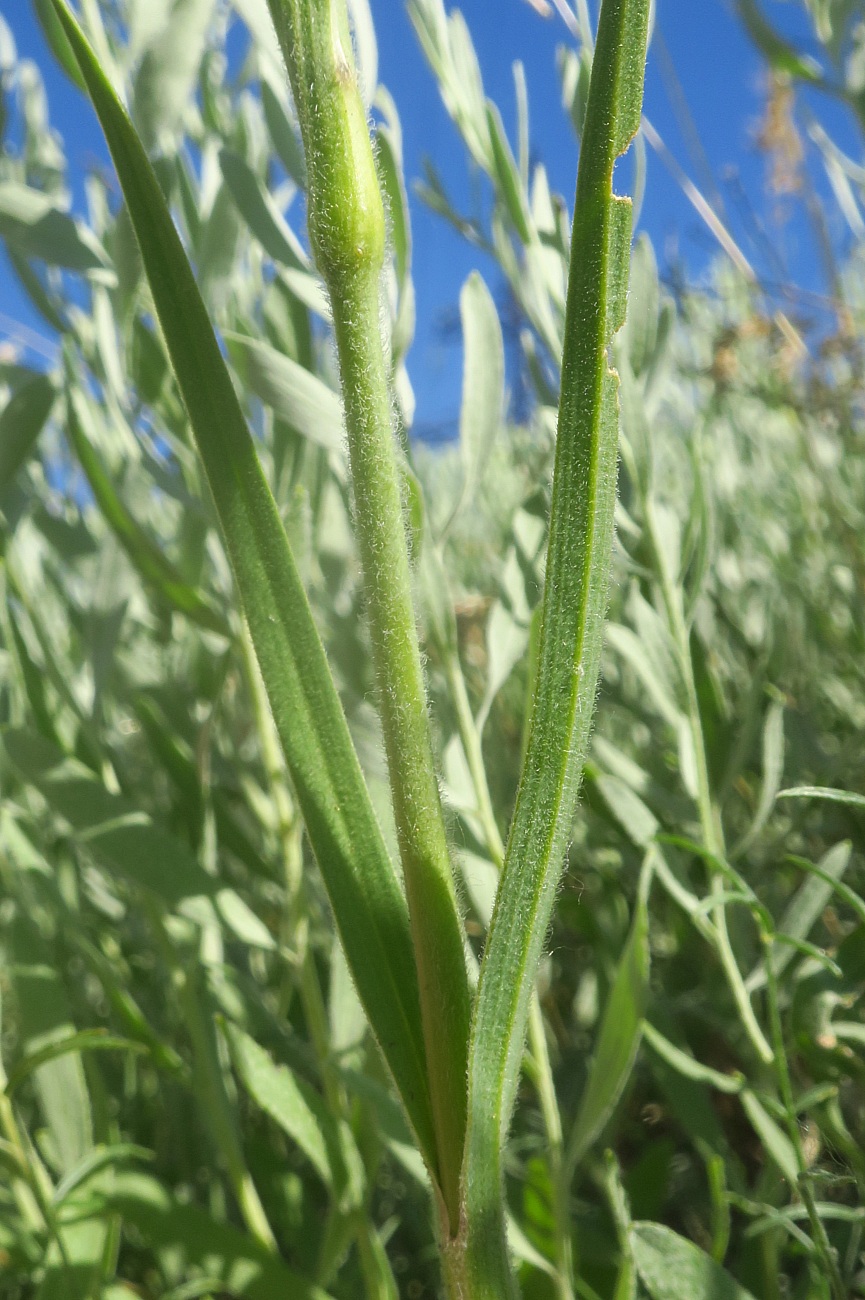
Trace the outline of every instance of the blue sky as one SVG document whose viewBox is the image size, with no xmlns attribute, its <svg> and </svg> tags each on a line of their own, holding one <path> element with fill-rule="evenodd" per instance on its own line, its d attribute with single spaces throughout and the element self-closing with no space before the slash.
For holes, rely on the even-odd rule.
<svg viewBox="0 0 865 1300">
<path fill-rule="evenodd" d="M 645 111 L 689 174 L 702 185 L 700 163 L 682 129 L 682 112 L 674 107 L 676 81 L 698 134 L 711 174 L 725 201 L 729 222 L 747 254 L 769 277 L 787 276 L 814 288 L 820 278 L 807 229 L 797 219 L 759 233 L 758 224 L 772 217 L 772 206 L 764 198 L 764 161 L 755 147 L 754 133 L 763 103 L 761 65 L 736 18 L 731 0 L 657 0 L 656 34 L 647 72 Z M 463 0 L 462 7 L 475 42 L 488 96 L 497 101 L 510 135 L 516 126 L 512 63 L 520 58 L 525 67 L 529 93 L 532 153 L 546 163 L 554 187 L 572 201 L 577 159 L 576 143 L 560 99 L 555 47 L 569 38 L 559 19 L 543 20 L 525 0 Z M 458 404 L 461 360 L 458 334 L 449 329 L 462 280 L 478 265 L 496 292 L 502 290 L 495 269 L 412 196 L 418 330 L 409 364 L 418 399 L 417 426 L 430 435 L 444 436 L 454 428 Z M 439 99 L 437 88 L 420 52 L 402 0 L 371 0 L 379 41 L 380 77 L 394 96 L 402 118 L 408 183 L 421 174 L 423 157 L 430 156 L 456 199 L 468 205 L 471 182 L 462 145 Z M 0 10 L 13 31 L 20 53 L 36 60 L 46 79 L 52 121 L 65 138 L 67 153 L 81 174 L 88 161 L 105 158 L 105 148 L 88 104 L 54 67 L 27 0 L 0 0 Z M 653 239 L 662 268 L 681 263 L 691 277 L 699 277 L 716 251 L 712 239 L 660 161 L 649 151 L 648 188 L 639 224 Z M 38 325 L 1 263 L 2 312 L 27 324 Z M 785 4 L 772 10 L 790 26 L 797 7 Z M 769 247 L 784 266 L 768 267 Z"/>
</svg>

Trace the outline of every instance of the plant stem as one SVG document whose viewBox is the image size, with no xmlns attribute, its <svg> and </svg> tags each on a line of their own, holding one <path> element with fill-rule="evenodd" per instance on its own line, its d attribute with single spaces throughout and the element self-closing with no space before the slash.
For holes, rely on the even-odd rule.
<svg viewBox="0 0 865 1300">
<path fill-rule="evenodd" d="M 433 1173 L 442 1196 L 449 1234 L 457 1232 L 459 1222 L 459 1184 L 466 1125 L 466 1080 L 470 1005 L 460 920 L 434 762 L 414 609 L 400 475 L 397 463 L 388 368 L 381 332 L 380 280 L 384 261 L 385 219 L 366 118 L 352 58 L 345 0 L 269 0 L 291 80 L 307 160 L 309 234 L 315 257 L 329 292 L 341 377 L 355 509 L 355 524 L 363 572 L 385 746 L 416 961 L 438 1164 Z"/>
<path fill-rule="evenodd" d="M 697 803 L 704 846 L 713 857 L 724 859 L 726 852 L 720 815 L 712 797 L 707 756 L 691 655 L 689 635 L 681 595 L 668 566 L 664 550 L 659 537 L 657 521 L 651 499 L 644 496 L 643 505 L 648 534 L 661 587 L 669 627 L 674 641 L 687 699 L 688 723 L 696 769 Z M 743 1025 L 760 1059 L 767 1064 L 773 1061 L 773 1051 L 758 1022 L 730 941 L 724 902 L 717 902 L 712 909 L 716 947 Z M 717 872 L 712 875 L 711 888 L 713 894 L 720 894 L 724 888 L 723 877 Z"/>
<path fill-rule="evenodd" d="M 573 1300 L 572 1278 L 573 1272 L 567 1188 L 563 1167 L 564 1152 L 562 1126 L 550 1061 L 543 1016 L 536 989 L 530 1001 L 528 1025 L 528 1043 L 531 1060 L 531 1075 L 538 1095 L 547 1141 L 547 1160 L 553 1192 L 557 1271 L 556 1284 L 558 1300 Z M 479 818 L 490 857 L 500 871 L 503 863 L 505 848 L 495 817 L 483 758 L 481 736 L 472 711 L 456 644 L 440 646 L 451 699 L 455 708 L 458 729 L 471 776 Z"/>
</svg>

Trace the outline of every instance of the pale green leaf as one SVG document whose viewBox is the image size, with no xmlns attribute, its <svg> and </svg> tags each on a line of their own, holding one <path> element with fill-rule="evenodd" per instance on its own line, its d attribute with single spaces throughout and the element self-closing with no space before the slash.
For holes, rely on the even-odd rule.
<svg viewBox="0 0 865 1300">
<path fill-rule="evenodd" d="M 7 489 L 30 455 L 52 411 L 56 396 L 54 385 L 47 376 L 35 373 L 18 385 L 0 415 L 0 494 Z"/>
<path fill-rule="evenodd" d="M 343 447 L 343 416 L 340 397 L 319 378 L 263 341 L 229 332 L 226 340 L 233 363 L 244 385 L 302 436 L 330 451 L 341 451 Z"/>
<path fill-rule="evenodd" d="M 570 1169 L 576 1167 L 610 1118 L 630 1075 L 641 1038 L 642 1024 L 648 993 L 649 965 L 648 920 L 645 901 L 641 898 L 638 902 L 630 934 L 605 1007 L 594 1056 L 573 1129 L 569 1137 L 567 1157 Z"/>
<path fill-rule="evenodd" d="M 58 207 L 49 195 L 15 181 L 0 181 L 0 234 L 19 252 L 28 257 L 36 257 L 50 264 L 81 272 L 103 271 L 110 266 L 106 253 L 90 230 Z"/>
<path fill-rule="evenodd" d="M 802 786 L 787 789 L 779 792 L 777 798 L 794 798 L 813 799 L 843 804 L 859 810 L 865 811 L 865 795 L 854 792 L 844 791 L 832 788 L 811 786 Z"/>
<path fill-rule="evenodd" d="M 790 1138 L 769 1114 L 758 1098 L 751 1090 L 746 1088 L 740 1094 L 741 1104 L 756 1133 L 760 1138 L 766 1152 L 789 1183 L 792 1189 L 797 1187 L 799 1167 L 797 1162 L 796 1153 Z"/>
<path fill-rule="evenodd" d="M 233 150 L 224 147 L 220 153 L 219 158 L 223 176 L 234 201 L 252 233 L 273 260 L 289 268 L 308 271 L 309 261 L 297 237 L 285 220 L 262 182 L 245 160 Z"/>
<path fill-rule="evenodd" d="M 653 1300 L 754 1300 L 753 1295 L 742 1287 L 718 1264 L 707 1254 L 685 1238 L 658 1223 L 636 1222 L 631 1226 L 631 1244 L 640 1280 Z"/>
</svg>

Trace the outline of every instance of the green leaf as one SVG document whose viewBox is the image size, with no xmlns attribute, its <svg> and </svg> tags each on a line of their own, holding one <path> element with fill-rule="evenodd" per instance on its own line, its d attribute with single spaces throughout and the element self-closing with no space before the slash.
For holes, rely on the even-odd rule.
<svg viewBox="0 0 865 1300">
<path fill-rule="evenodd" d="M 147 1050 L 141 1043 L 109 1034 L 103 1029 L 87 1029 L 57 1038 L 30 1052 L 21 1060 L 9 1076 L 5 1090 L 10 1096 L 29 1075 L 49 1062 L 57 1060 L 71 1053 L 78 1054 L 85 1050 L 112 1050 L 142 1052 Z"/>
<path fill-rule="evenodd" d="M 740 1095 L 742 1106 L 755 1131 L 760 1138 L 766 1152 L 789 1183 L 792 1190 L 797 1187 L 799 1168 L 794 1148 L 790 1139 L 770 1115 L 754 1093 L 749 1089 L 744 1089 Z"/>
<path fill-rule="evenodd" d="M 228 635 L 227 622 L 198 592 L 184 580 L 159 547 L 135 520 L 118 495 L 110 478 L 96 451 L 91 433 L 92 413 L 77 378 L 73 375 L 66 393 L 67 436 L 89 483 L 101 513 L 139 573 L 168 603 L 202 627 Z"/>
<path fill-rule="evenodd" d="M 472 502 L 481 484 L 504 415 L 504 350 L 500 323 L 494 302 L 481 276 L 474 271 L 463 285 L 460 296 L 460 308 L 464 345 L 462 396 L 460 415 L 460 448 L 463 465 L 463 485 L 458 510 Z"/>
<path fill-rule="evenodd" d="M 569 839 L 595 702 L 611 559 L 618 434 L 616 380 L 607 363 L 611 329 L 619 325 L 627 274 L 627 202 L 612 195 L 613 165 L 639 127 L 649 8 L 647 0 L 603 0 L 578 175 L 571 250 L 559 420 L 539 658 L 529 737 L 495 910 L 483 957 L 472 1030 L 469 1067 L 469 1123 L 463 1172 L 469 1269 L 478 1296 L 501 1298 L 515 1294 L 501 1209 L 501 1151 L 516 1092 L 530 999 Z"/>
<path fill-rule="evenodd" d="M 736 847 L 736 856 L 745 851 L 756 840 L 766 823 L 773 809 L 783 775 L 784 759 L 784 732 L 783 728 L 784 706 L 780 701 L 774 701 L 770 704 L 764 723 L 762 745 L 762 781 L 757 805 L 751 825 L 743 838 Z"/>
<path fill-rule="evenodd" d="M 170 1252 L 184 1270 L 201 1269 L 209 1276 L 217 1276 L 222 1291 L 245 1300 L 273 1300 L 277 1295 L 299 1300 L 329 1300 L 327 1294 L 284 1265 L 272 1252 L 228 1223 L 217 1221 L 197 1206 L 176 1200 L 156 1179 L 140 1174 L 114 1175 L 99 1193 L 98 1200 L 102 1213 L 120 1215 L 124 1221 L 135 1227 L 157 1253 Z"/>
<path fill-rule="evenodd" d="M 569 1168 L 575 1168 L 603 1129 L 618 1102 L 632 1069 L 641 1038 L 643 1017 L 647 999 L 650 960 L 648 938 L 648 921 L 645 901 L 640 897 L 628 940 L 605 1008 L 593 1061 L 572 1132 L 569 1138 L 567 1159 Z"/>
<path fill-rule="evenodd" d="M 532 236 L 526 209 L 526 200 L 517 166 L 504 130 L 499 109 L 489 100 L 487 106 L 487 121 L 497 184 L 506 209 L 516 231 L 523 244 L 530 244 Z"/>
<path fill-rule="evenodd" d="M 766 18 L 757 0 L 736 0 L 739 13 L 751 38 L 774 70 L 811 83 L 821 83 L 823 79 L 819 64 L 809 56 L 801 54 L 792 44 L 779 34 Z"/>
<path fill-rule="evenodd" d="M 600 793 L 615 819 L 637 847 L 646 848 L 659 830 L 659 821 L 639 796 L 627 783 L 617 776 L 604 773 L 599 773 L 592 777 L 593 784 Z"/>
<path fill-rule="evenodd" d="M 70 1171 L 54 1190 L 52 1200 L 58 1207 L 85 1183 L 99 1174 L 103 1169 L 131 1161 L 149 1161 L 154 1159 L 154 1153 L 148 1149 L 131 1143 L 117 1143 L 109 1145 L 97 1145 L 90 1150 L 80 1164 Z"/>
<path fill-rule="evenodd" d="M 192 99 L 216 0 L 177 0 L 168 11 L 167 21 L 160 26 L 145 52 L 135 78 L 133 101 L 135 120 L 148 147 L 155 147 L 166 132 L 173 132 Z M 69 38 L 77 56 L 76 42 Z M 85 83 L 87 78 L 82 67 Z"/>
<path fill-rule="evenodd" d="M 34 0 L 34 9 L 48 45 L 63 70 L 79 89 L 86 92 L 78 65 L 63 29 L 51 5 L 51 0 Z"/>
<path fill-rule="evenodd" d="M 277 1065 L 268 1053 L 249 1036 L 235 1026 L 226 1024 L 224 1028 L 235 1067 L 246 1089 L 255 1101 L 303 1151 L 326 1187 L 343 1200 L 343 1208 L 357 1207 L 362 1199 L 364 1180 L 363 1165 L 350 1130 L 332 1115 L 322 1097 L 284 1065 Z"/>
<path fill-rule="evenodd" d="M 33 374 L 16 388 L 0 415 L 0 493 L 5 492 L 30 455 L 34 446 L 49 418 L 56 398 L 56 390 L 51 380 L 43 374 Z"/>
<path fill-rule="evenodd" d="M 255 237 L 273 260 L 293 269 L 308 271 L 309 262 L 297 237 L 285 221 L 267 190 L 247 162 L 235 151 L 225 148 L 220 151 L 219 160 L 225 182 L 241 214 Z"/>
<path fill-rule="evenodd" d="M 53 1045 L 59 1039 L 66 1039 L 75 1034 L 65 988 L 56 968 L 56 953 L 27 918 L 18 914 L 11 928 L 15 994 L 18 1008 L 20 1043 L 26 1059 Z M 80 1055 L 66 1053 L 54 1059 L 48 1058 L 34 1066 L 34 1084 L 50 1139 L 51 1153 L 62 1173 L 67 1174 L 81 1162 L 93 1145 L 93 1128 L 89 1096 Z"/>
<path fill-rule="evenodd" d="M 430 1168 L 435 1169 L 435 1147 L 416 974 L 406 904 L 374 814 L 323 649 L 297 570 L 194 276 L 149 161 L 123 109 L 64 1 L 53 0 L 77 57 L 116 166 L 171 359 L 215 501 L 278 730 L 311 843 L 328 890 L 338 928 L 358 990 Z"/>
<path fill-rule="evenodd" d="M 287 173 L 301 190 L 306 188 L 306 165 L 298 134 L 282 102 L 265 79 L 261 82 L 262 103 L 265 119 L 273 146 Z M 264 3 L 265 21 L 270 22 Z"/>
<path fill-rule="evenodd" d="M 37 787 L 52 809 L 61 815 L 87 846 L 88 851 L 111 873 L 116 873 L 151 892 L 172 908 L 187 898 L 203 895 L 213 896 L 220 882 L 205 872 L 187 848 L 152 823 L 148 817 L 123 798 L 108 791 L 92 770 L 73 758 L 69 758 L 48 741 L 30 732 L 4 731 L 3 740 L 7 755 L 25 778 Z"/>
<path fill-rule="evenodd" d="M 821 875 L 812 874 L 801 885 L 788 904 L 777 926 L 778 938 L 785 936 L 794 943 L 805 940 L 813 927 L 824 911 L 833 893 L 833 884 L 842 879 L 850 863 L 852 851 L 851 841 L 841 841 L 826 852 L 817 864 Z M 777 978 L 786 968 L 795 955 L 794 947 L 775 948 L 772 957 L 772 968 Z M 762 961 L 748 979 L 746 986 L 751 993 L 766 984 L 765 966 Z"/>
<path fill-rule="evenodd" d="M 649 1023 L 644 1022 L 643 1032 L 647 1043 L 671 1068 L 684 1077 L 699 1083 L 703 1083 L 725 1093 L 740 1093 L 744 1085 L 744 1076 L 738 1073 L 726 1074 L 704 1065 L 691 1055 L 678 1047 L 664 1036 Z"/>
<path fill-rule="evenodd" d="M 90 230 L 58 207 L 49 195 L 15 181 L 0 181 L 0 234 L 18 251 L 28 257 L 36 257 L 50 264 L 81 272 L 104 270 L 110 266 L 106 253 Z"/>
<path fill-rule="evenodd" d="M 778 798 L 793 798 L 814 799 L 843 804 L 865 812 L 865 795 L 826 787 L 806 786 L 788 788 L 778 793 Z"/>
<path fill-rule="evenodd" d="M 753 1295 L 742 1287 L 712 1258 L 689 1241 L 662 1225 L 648 1222 L 635 1222 L 631 1228 L 631 1243 L 640 1279 L 653 1300 L 754 1300 Z"/>
<path fill-rule="evenodd" d="M 226 333 L 226 341 L 232 361 L 244 385 L 302 436 L 330 451 L 342 452 L 343 447 L 343 421 L 342 406 L 339 396 L 316 376 L 265 342 L 238 334 Z"/>
</svg>

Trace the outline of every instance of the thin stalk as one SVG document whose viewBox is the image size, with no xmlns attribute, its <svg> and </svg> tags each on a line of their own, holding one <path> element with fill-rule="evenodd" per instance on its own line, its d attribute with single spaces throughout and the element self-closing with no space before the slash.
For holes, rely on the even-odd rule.
<svg viewBox="0 0 865 1300">
<path fill-rule="evenodd" d="M 433 1173 L 441 1192 L 445 1230 L 453 1235 L 459 1226 L 459 1184 L 466 1125 L 466 1078 L 470 1005 L 460 920 L 434 762 L 414 608 L 400 473 L 397 461 L 388 366 L 381 330 L 381 283 L 385 244 L 385 218 L 365 113 L 354 66 L 345 0 L 268 0 L 291 80 L 307 160 L 309 233 L 316 261 L 329 291 L 342 386 L 355 510 L 355 526 L 363 571 L 386 754 L 416 961 L 438 1165 Z"/>
<path fill-rule="evenodd" d="M 248 629 L 244 626 L 241 641 L 244 667 L 270 792 L 277 815 L 277 830 L 286 885 L 285 936 L 294 935 L 299 955 L 299 991 L 301 1005 L 316 1057 L 329 1110 L 334 1117 L 348 1122 L 350 1118 L 348 1098 L 331 1053 L 326 1005 L 314 958 L 307 943 L 308 913 L 302 861 L 302 824 L 294 806 L 282 752 L 267 700 L 266 692 Z M 362 1210 L 355 1218 L 355 1237 L 368 1296 L 378 1300 L 396 1300 L 396 1287 L 382 1295 L 381 1276 L 372 1221 Z"/>
<path fill-rule="evenodd" d="M 773 1039 L 775 1072 L 784 1109 L 787 1128 L 794 1150 L 798 1171 L 798 1189 L 806 1208 L 814 1242 L 830 1283 L 834 1300 L 844 1300 L 848 1293 L 841 1274 L 837 1258 L 816 1207 L 807 1163 L 804 1152 L 786 1053 L 778 997 L 777 979 L 774 968 L 771 936 L 764 939 L 766 951 L 765 967 L 767 975 L 767 997 L 771 1030 Z"/>
<path fill-rule="evenodd" d="M 564 1174 L 564 1146 L 562 1125 L 550 1060 L 542 1011 L 536 988 L 530 1002 L 528 1025 L 528 1044 L 531 1061 L 531 1077 L 536 1089 L 547 1141 L 547 1160 L 553 1192 L 556 1247 L 556 1287 L 558 1300 L 573 1300 L 573 1263 L 569 1220 L 567 1183 Z M 466 756 L 475 796 L 476 806 L 488 853 L 496 867 L 501 871 L 505 848 L 495 817 L 483 758 L 481 737 L 472 710 L 458 653 L 454 646 L 443 647 L 445 673 L 456 714 L 458 730 Z"/>
<path fill-rule="evenodd" d="M 657 529 L 657 523 L 651 500 L 645 497 L 643 504 L 649 537 L 660 582 L 669 627 L 674 641 L 687 699 L 687 717 L 696 768 L 697 803 L 704 846 L 715 857 L 725 859 L 726 851 L 720 814 L 712 795 L 707 756 L 691 655 L 688 631 L 680 593 L 669 571 Z M 773 1051 L 758 1022 L 731 944 L 724 902 L 718 902 L 711 908 L 716 948 L 743 1025 L 760 1059 L 767 1064 L 773 1061 Z M 725 886 L 722 876 L 716 872 L 711 879 L 711 894 L 720 894 Z"/>
</svg>

